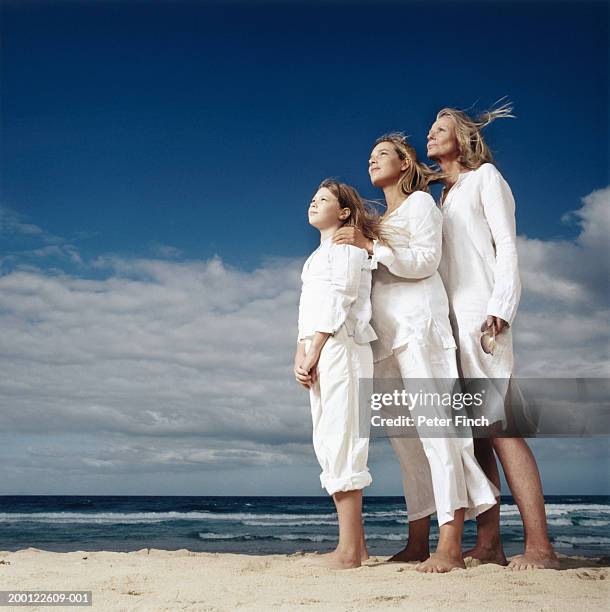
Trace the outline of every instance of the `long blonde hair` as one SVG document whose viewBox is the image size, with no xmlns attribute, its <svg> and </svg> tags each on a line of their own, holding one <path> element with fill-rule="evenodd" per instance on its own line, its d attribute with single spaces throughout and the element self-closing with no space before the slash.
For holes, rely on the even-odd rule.
<svg viewBox="0 0 610 612">
<path fill-rule="evenodd" d="M 384 232 L 382 228 L 380 215 L 371 203 L 361 197 L 357 190 L 354 187 L 331 178 L 327 178 L 320 183 L 317 189 L 328 188 L 337 199 L 341 208 L 348 208 L 351 212 L 344 224 L 356 227 L 366 237 L 373 240 L 378 239 L 382 244 L 386 242 L 383 236 Z"/>
<path fill-rule="evenodd" d="M 401 160 L 408 159 L 410 163 L 400 178 L 398 183 L 402 193 L 407 196 L 416 191 L 422 191 L 429 192 L 429 184 L 439 180 L 440 175 L 430 167 L 418 159 L 416 150 L 408 141 L 407 136 L 401 132 L 391 132 L 378 137 L 373 145 L 376 146 L 384 141 L 392 144 L 396 152 Z"/>
<path fill-rule="evenodd" d="M 462 167 L 473 170 L 479 168 L 482 164 L 494 162 L 492 153 L 484 139 L 481 130 L 499 118 L 514 118 L 512 102 L 502 99 L 497 102 L 498 106 L 492 108 L 474 117 L 461 110 L 449 107 L 441 109 L 437 114 L 436 119 L 443 117 L 449 117 L 454 123 L 459 152 L 458 162 Z"/>
</svg>

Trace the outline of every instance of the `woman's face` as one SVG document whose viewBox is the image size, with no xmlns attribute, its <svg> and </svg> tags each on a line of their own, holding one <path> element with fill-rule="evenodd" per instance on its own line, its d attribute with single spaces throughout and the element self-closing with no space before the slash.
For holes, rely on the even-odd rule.
<svg viewBox="0 0 610 612">
<path fill-rule="evenodd" d="M 454 121 L 449 117 L 445 116 L 436 120 L 429 130 L 427 141 L 427 157 L 435 160 L 456 158 L 459 154 L 459 146 L 456 135 Z"/>
<path fill-rule="evenodd" d="M 350 212 L 348 208 L 341 208 L 337 198 L 327 187 L 321 187 L 314 195 L 309 205 L 308 214 L 309 223 L 313 226 L 320 230 L 335 226 L 342 223 L 348 217 Z"/>
<path fill-rule="evenodd" d="M 369 160 L 369 175 L 372 184 L 377 187 L 382 188 L 388 185 L 396 184 L 404 171 L 408 166 L 408 160 L 400 158 L 394 146 L 391 142 L 381 142 L 374 147 L 371 153 Z"/>
</svg>

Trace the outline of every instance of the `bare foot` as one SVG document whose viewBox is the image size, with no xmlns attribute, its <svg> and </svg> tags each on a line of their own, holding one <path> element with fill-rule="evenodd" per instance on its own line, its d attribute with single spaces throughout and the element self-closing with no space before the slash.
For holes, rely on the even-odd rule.
<svg viewBox="0 0 610 612">
<path fill-rule="evenodd" d="M 420 562 L 426 560 L 430 556 L 429 548 L 417 548 L 408 544 L 405 548 L 391 557 L 388 561 L 391 562 L 401 562 L 405 563 L 414 562 Z"/>
<path fill-rule="evenodd" d="M 365 562 L 370 558 L 366 544 L 366 542 L 363 538 L 360 543 L 360 558 L 361 562 Z M 337 548 L 332 551 L 327 553 L 322 553 L 315 552 L 316 558 L 325 560 L 331 558 L 331 555 L 335 556 L 340 553 L 338 548 Z"/>
<path fill-rule="evenodd" d="M 497 546 L 487 547 L 479 545 L 463 553 L 463 558 L 469 557 L 478 560 L 482 564 L 491 563 L 506 566 L 508 563 L 501 544 Z"/>
<path fill-rule="evenodd" d="M 542 569 L 560 569 L 559 561 L 556 555 L 552 549 L 532 549 L 526 550 L 524 554 L 513 557 L 508 565 L 508 569 L 513 570 Z"/>
<path fill-rule="evenodd" d="M 327 566 L 332 569 L 352 569 L 357 568 L 361 566 L 361 562 L 359 556 L 355 555 L 338 554 L 332 558 L 328 557 Z"/>
<path fill-rule="evenodd" d="M 349 569 L 356 568 L 361 566 L 361 559 L 359 555 L 340 551 L 336 549 L 327 553 L 311 555 L 308 559 L 308 564 L 312 564 L 319 567 L 324 567 L 334 569 Z"/>
<path fill-rule="evenodd" d="M 321 555 L 316 560 L 316 564 L 333 569 L 353 569 L 361 566 L 361 560 L 359 554 L 352 554 L 337 550 Z"/>
<path fill-rule="evenodd" d="M 450 556 L 439 553 L 433 553 L 427 560 L 419 564 L 416 568 L 417 572 L 428 573 L 444 573 L 449 572 L 456 568 L 465 569 L 465 565 L 463 559 L 459 556 Z"/>
</svg>

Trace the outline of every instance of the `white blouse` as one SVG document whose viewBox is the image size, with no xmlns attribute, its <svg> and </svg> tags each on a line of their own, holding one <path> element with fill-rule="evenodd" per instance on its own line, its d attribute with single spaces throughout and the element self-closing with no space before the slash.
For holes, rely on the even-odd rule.
<svg viewBox="0 0 610 612">
<path fill-rule="evenodd" d="M 373 309 L 372 325 L 379 339 L 372 344 L 375 361 L 379 361 L 391 355 L 395 349 L 412 341 L 427 343 L 431 333 L 441 337 L 443 348 L 456 348 L 449 321 L 448 300 L 441 278 L 437 270 L 441 258 L 442 236 L 442 215 L 430 194 L 418 190 L 406 198 L 382 223 L 387 234 L 388 247 L 375 240 L 371 265 L 374 271 L 371 301 Z"/>
<path fill-rule="evenodd" d="M 521 284 L 519 276 L 516 239 L 515 202 L 509 186 L 495 166 L 490 163 L 485 163 L 475 170 L 460 174 L 457 181 L 448 193 L 442 207 L 443 222 L 443 252 L 440 270 L 448 294 L 452 312 L 458 316 L 479 318 L 482 324 L 487 315 L 497 316 L 512 324 L 515 317 L 521 294 Z"/>
<path fill-rule="evenodd" d="M 332 243 L 332 237 L 322 241 L 320 245 L 309 257 L 304 265 L 301 277 L 303 283 L 299 306 L 298 340 L 301 341 L 314 335 L 316 331 L 334 334 L 344 324 L 348 333 L 358 343 L 367 343 L 377 338 L 370 324 L 371 314 L 371 269 L 367 251 L 351 245 L 339 245 Z"/>
</svg>

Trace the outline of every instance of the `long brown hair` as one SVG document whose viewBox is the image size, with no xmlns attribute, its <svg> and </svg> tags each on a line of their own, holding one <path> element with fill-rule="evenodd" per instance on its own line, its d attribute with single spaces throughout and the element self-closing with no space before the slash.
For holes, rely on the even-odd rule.
<svg viewBox="0 0 610 612">
<path fill-rule="evenodd" d="M 459 149 L 459 156 L 457 160 L 462 167 L 473 170 L 478 168 L 485 163 L 494 163 L 493 156 L 480 131 L 498 118 L 514 118 L 512 102 L 503 98 L 497 102 L 498 106 L 493 107 L 475 117 L 470 116 L 464 111 L 449 107 L 441 109 L 437 114 L 437 120 L 443 117 L 448 117 L 453 121 Z"/>
<path fill-rule="evenodd" d="M 383 233 L 380 216 L 378 212 L 370 202 L 362 198 L 358 192 L 354 187 L 331 178 L 327 178 L 322 181 L 317 189 L 328 188 L 337 199 L 341 208 L 348 208 L 351 212 L 344 224 L 356 227 L 366 237 L 373 240 L 377 239 L 384 243 Z"/>
<path fill-rule="evenodd" d="M 401 160 L 408 159 L 410 163 L 399 180 L 399 186 L 403 194 L 407 196 L 416 191 L 420 191 L 429 192 L 429 187 L 430 183 L 438 181 L 441 176 L 430 167 L 419 160 L 415 148 L 408 142 L 408 138 L 403 132 L 389 132 L 377 138 L 373 146 L 376 146 L 384 141 L 392 144 L 396 152 Z"/>
</svg>

